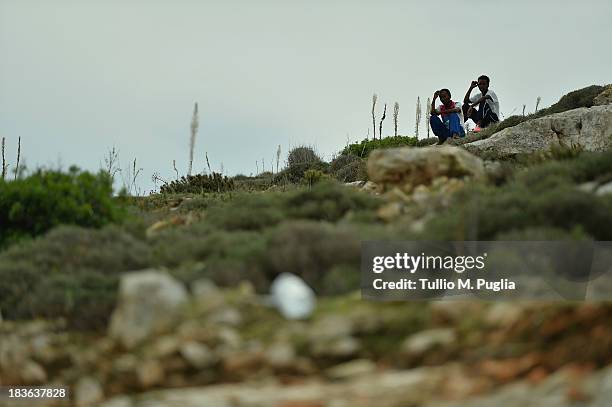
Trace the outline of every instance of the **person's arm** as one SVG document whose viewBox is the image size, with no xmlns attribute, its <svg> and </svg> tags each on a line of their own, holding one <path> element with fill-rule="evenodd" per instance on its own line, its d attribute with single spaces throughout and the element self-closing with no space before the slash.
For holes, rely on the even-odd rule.
<svg viewBox="0 0 612 407">
<path fill-rule="evenodd" d="M 485 95 L 483 96 L 471 104 L 470 107 L 473 107 L 478 105 L 482 102 L 488 99 L 492 99 L 490 95 Z M 468 103 L 470 103 L 469 101 Z"/>
<path fill-rule="evenodd" d="M 439 95 L 439 91 L 436 91 L 433 96 L 431 103 L 430 109 L 430 113 L 437 116 L 440 113 L 436 111 L 435 105 L 436 99 L 437 99 Z"/>
<path fill-rule="evenodd" d="M 476 81 L 472 81 L 468 90 L 464 98 L 464 104 L 469 104 L 470 102 L 470 97 L 472 90 L 478 86 L 478 82 Z"/>
</svg>

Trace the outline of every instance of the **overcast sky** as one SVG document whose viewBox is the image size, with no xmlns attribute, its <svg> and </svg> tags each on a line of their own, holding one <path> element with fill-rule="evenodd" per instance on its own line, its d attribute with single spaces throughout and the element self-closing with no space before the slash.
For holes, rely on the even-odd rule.
<svg viewBox="0 0 612 407">
<path fill-rule="evenodd" d="M 155 170 L 168 179 L 173 176 L 172 159 L 183 174 L 187 169 L 190 120 L 195 101 L 200 106 L 200 129 L 196 145 L 195 171 L 205 168 L 204 152 L 208 153 L 214 171 L 223 166 L 226 174 L 255 173 L 257 160 L 269 167 L 280 143 L 284 157 L 291 146 L 311 144 L 328 160 L 348 142 L 364 138 L 371 125 L 371 97 L 376 91 L 380 104 L 389 103 L 383 135 L 393 135 L 391 112 L 394 101 L 400 104 L 399 133 L 414 135 L 416 98 L 423 102 L 441 87 L 451 88 L 453 99 L 461 100 L 471 80 L 484 73 L 491 77 L 491 87 L 499 96 L 502 114 L 520 113 L 524 103 L 531 112 L 538 96 L 542 97 L 541 107 L 550 105 L 566 92 L 585 86 L 612 82 L 612 4 L 611 0 L 557 1 L 512 0 L 502 3 L 488 0 L 394 1 L 325 0 L 297 1 L 265 0 L 219 1 L 0 0 L 0 136 L 7 137 L 8 159 L 13 165 L 18 136 L 22 138 L 22 154 L 30 168 L 40 166 L 75 165 L 97 171 L 106 152 L 114 145 L 119 150 L 122 167 L 135 158 L 143 169 L 139 185 L 147 191 L 152 187 L 151 176 Z"/>
</svg>

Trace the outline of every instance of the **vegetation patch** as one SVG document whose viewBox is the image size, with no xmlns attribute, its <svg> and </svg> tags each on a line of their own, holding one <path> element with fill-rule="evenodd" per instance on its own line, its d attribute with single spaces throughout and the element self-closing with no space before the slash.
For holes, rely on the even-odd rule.
<svg viewBox="0 0 612 407">
<path fill-rule="evenodd" d="M 11 181 L 0 180 L 0 249 L 21 239 L 36 237 L 61 224 L 69 224 L 97 228 L 122 219 L 125 213 L 112 197 L 112 180 L 103 170 L 97 174 L 79 170 L 77 167 L 71 167 L 68 172 L 48 170 L 39 170 L 28 176 Z"/>
</svg>

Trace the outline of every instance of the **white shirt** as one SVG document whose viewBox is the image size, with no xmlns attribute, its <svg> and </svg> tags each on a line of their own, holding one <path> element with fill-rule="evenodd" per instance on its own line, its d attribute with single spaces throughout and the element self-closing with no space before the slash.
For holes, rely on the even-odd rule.
<svg viewBox="0 0 612 407">
<path fill-rule="evenodd" d="M 488 88 L 486 95 L 491 97 L 491 99 L 487 99 L 485 103 L 488 105 L 492 112 L 496 114 L 499 120 L 501 120 L 498 98 L 494 91 Z M 470 102 L 473 103 L 482 97 L 482 93 L 480 92 L 470 97 Z"/>
</svg>

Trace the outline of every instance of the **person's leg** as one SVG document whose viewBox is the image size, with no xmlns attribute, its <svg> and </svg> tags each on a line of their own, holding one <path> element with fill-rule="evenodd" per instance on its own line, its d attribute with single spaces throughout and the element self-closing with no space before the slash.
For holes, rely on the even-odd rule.
<svg viewBox="0 0 612 407">
<path fill-rule="evenodd" d="M 455 113 L 453 113 L 448 116 L 449 126 L 449 132 L 450 136 L 456 136 L 461 137 L 464 132 L 460 119 L 459 114 Z"/>
<path fill-rule="evenodd" d="M 489 126 L 490 124 L 498 122 L 499 120 L 496 114 L 492 111 L 488 105 L 489 104 L 485 104 L 482 109 L 483 111 L 481 123 L 481 127 L 484 128 Z"/>
<path fill-rule="evenodd" d="M 467 121 L 470 117 L 468 114 L 469 108 L 470 108 L 469 104 L 465 103 L 463 103 L 462 106 L 462 111 L 464 119 L 464 121 Z"/>
<path fill-rule="evenodd" d="M 440 117 L 431 114 L 430 119 L 430 125 L 433 132 L 439 139 L 439 144 L 442 144 L 450 135 L 450 133 L 440 118 Z"/>
<path fill-rule="evenodd" d="M 466 103 L 463 107 L 464 118 L 464 122 L 470 119 L 476 124 L 482 119 L 481 105 L 480 104 L 478 108 L 476 107 L 472 108 L 472 112 L 471 115 L 466 114 L 468 113 L 469 107 Z"/>
</svg>

